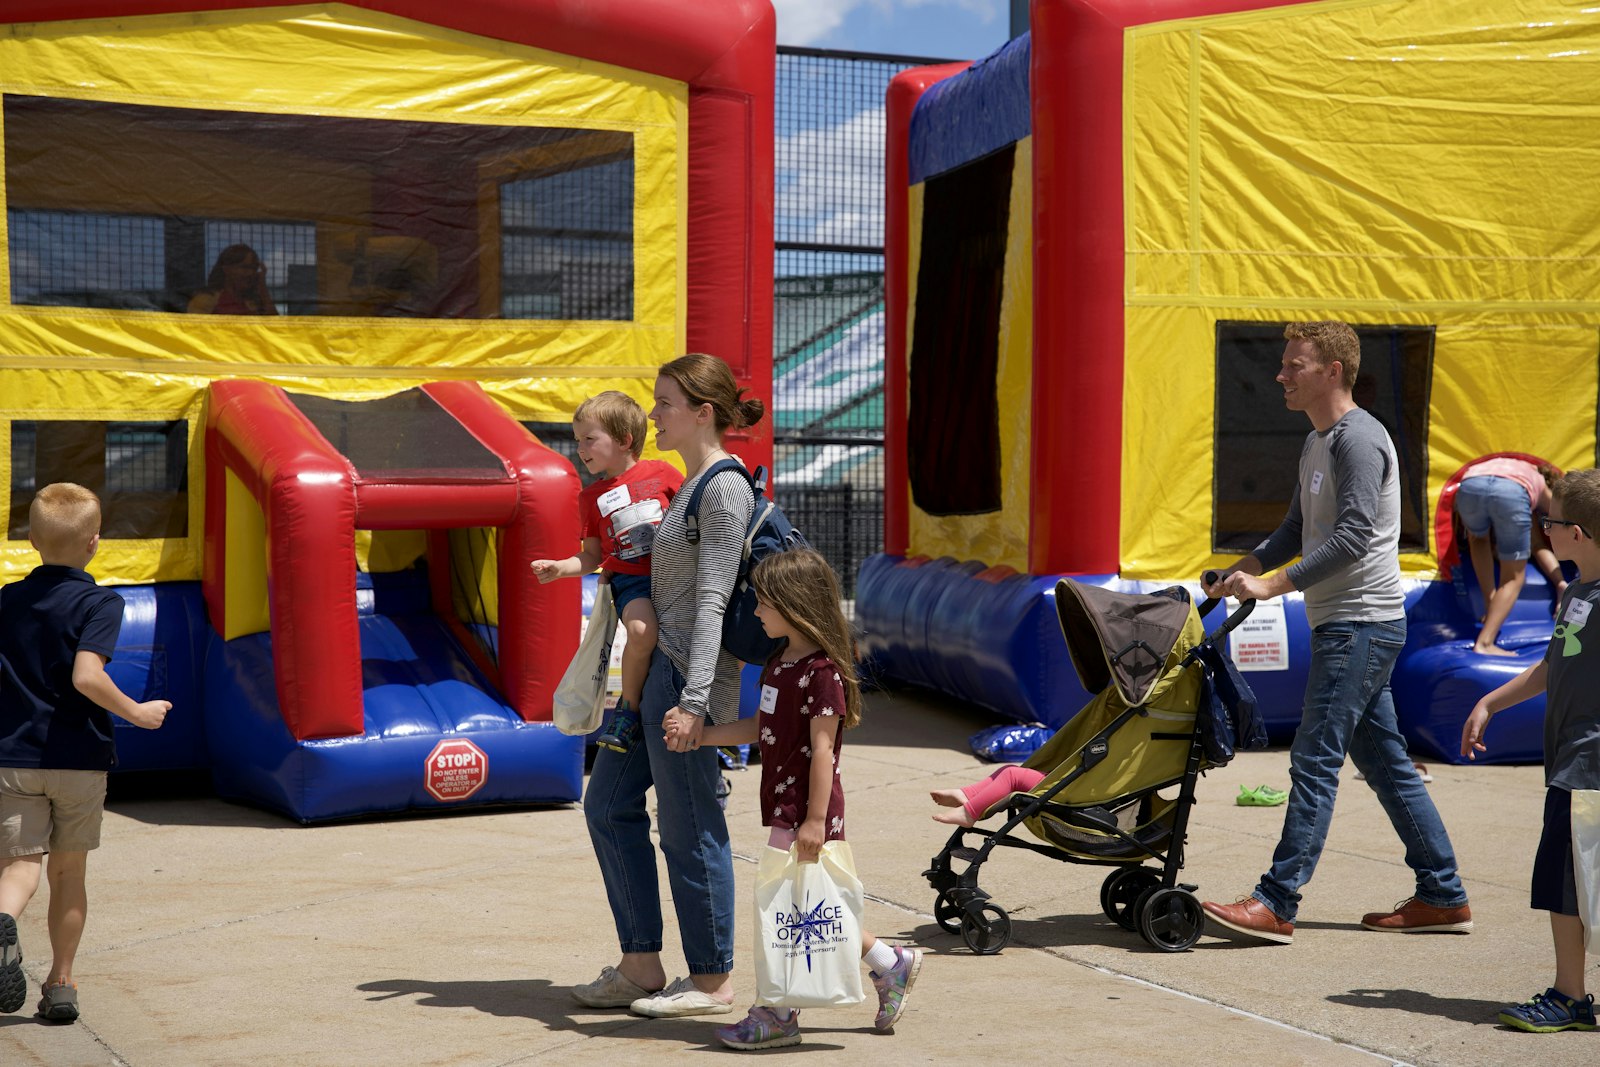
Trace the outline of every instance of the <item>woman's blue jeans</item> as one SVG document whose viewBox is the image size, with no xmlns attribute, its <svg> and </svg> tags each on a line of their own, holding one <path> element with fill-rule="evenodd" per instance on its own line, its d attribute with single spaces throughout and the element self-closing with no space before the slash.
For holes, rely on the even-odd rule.
<svg viewBox="0 0 1600 1067">
<path fill-rule="evenodd" d="M 1312 877 L 1329 831 L 1342 768 L 1348 755 L 1376 794 L 1404 846 L 1406 862 L 1416 874 L 1416 898 L 1436 907 L 1457 907 L 1467 901 L 1448 834 L 1409 754 L 1399 729 L 1389 684 L 1392 669 L 1406 640 L 1405 619 L 1390 622 L 1329 622 L 1312 630 L 1312 655 L 1302 718 L 1291 747 L 1291 785 L 1282 833 L 1270 867 L 1253 895 L 1282 920 L 1293 922 L 1301 899 L 1299 891 Z"/>
<path fill-rule="evenodd" d="M 665 713 L 677 704 L 685 681 L 660 649 L 654 651 L 641 699 L 641 736 L 627 753 L 598 749 L 584 800 L 585 816 L 624 954 L 661 951 L 663 926 L 656 858 L 645 797 L 655 787 L 660 839 L 686 961 L 690 974 L 723 974 L 732 971 L 734 944 L 734 879 L 731 848 L 724 813 L 716 798 L 720 769 L 714 746 L 679 754 L 666 749 L 662 726 Z"/>
</svg>

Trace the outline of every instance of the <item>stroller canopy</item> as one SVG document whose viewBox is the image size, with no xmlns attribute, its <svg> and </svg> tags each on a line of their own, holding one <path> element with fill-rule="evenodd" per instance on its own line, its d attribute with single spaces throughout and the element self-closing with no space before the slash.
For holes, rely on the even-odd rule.
<svg viewBox="0 0 1600 1067">
<path fill-rule="evenodd" d="M 1063 634 L 1080 681 L 1088 693 L 1097 694 L 1113 681 L 1129 707 L 1143 704 L 1167 667 L 1169 657 L 1181 637 L 1194 609 L 1186 592 L 1178 587 L 1160 594 L 1124 593 L 1063 578 L 1056 587 L 1056 603 Z"/>
</svg>

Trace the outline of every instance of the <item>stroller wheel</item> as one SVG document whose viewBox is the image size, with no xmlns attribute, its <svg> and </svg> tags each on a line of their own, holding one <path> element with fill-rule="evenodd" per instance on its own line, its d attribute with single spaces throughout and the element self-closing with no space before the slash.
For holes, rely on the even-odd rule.
<svg viewBox="0 0 1600 1067">
<path fill-rule="evenodd" d="M 971 910 L 962 913 L 960 931 L 966 944 L 975 954 L 982 955 L 997 954 L 1008 944 L 1011 936 L 1011 923 L 1008 913 L 1001 907 L 991 902 L 985 902 L 975 915 Z"/>
<path fill-rule="evenodd" d="M 1205 919 L 1203 909 L 1194 894 L 1182 888 L 1159 888 L 1144 897 L 1140 913 L 1139 931 L 1146 942 L 1158 950 L 1169 952 L 1186 951 L 1194 945 L 1204 931 Z"/>
<path fill-rule="evenodd" d="M 1134 866 L 1116 868 L 1103 882 L 1101 893 L 1101 904 L 1105 915 L 1127 930 L 1137 933 L 1139 913 L 1136 906 L 1140 894 L 1146 890 L 1158 887 L 1161 882 L 1160 874 L 1149 868 Z"/>
<path fill-rule="evenodd" d="M 964 910 L 953 902 L 948 891 L 939 893 L 934 906 L 934 914 L 937 924 L 948 933 L 957 933 L 961 928 L 961 918 Z"/>
</svg>

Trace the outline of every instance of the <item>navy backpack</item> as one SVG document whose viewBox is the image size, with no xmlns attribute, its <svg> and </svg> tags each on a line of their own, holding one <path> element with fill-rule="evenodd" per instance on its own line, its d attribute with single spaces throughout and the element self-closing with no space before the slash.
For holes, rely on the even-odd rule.
<svg viewBox="0 0 1600 1067">
<path fill-rule="evenodd" d="M 744 477 L 754 496 L 755 505 L 746 533 L 735 585 L 724 613 L 722 648 L 746 663 L 764 664 L 780 643 L 767 636 L 756 614 L 756 596 L 749 582 L 749 571 L 764 558 L 793 548 L 808 546 L 808 542 L 775 503 L 765 498 L 766 468 L 758 466 L 753 477 L 738 460 L 724 459 L 713 465 L 699 480 L 692 491 L 686 507 L 687 538 L 691 544 L 699 544 L 698 512 L 701 492 L 712 477 L 726 470 L 734 470 Z"/>
</svg>

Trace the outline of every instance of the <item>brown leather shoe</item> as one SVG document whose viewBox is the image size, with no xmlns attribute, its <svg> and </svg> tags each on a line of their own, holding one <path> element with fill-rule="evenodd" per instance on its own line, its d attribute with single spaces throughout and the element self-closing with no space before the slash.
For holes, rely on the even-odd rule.
<svg viewBox="0 0 1600 1067">
<path fill-rule="evenodd" d="M 1202 903 L 1203 910 L 1212 920 L 1233 931 L 1273 943 L 1288 944 L 1292 942 L 1294 927 L 1292 923 L 1279 919 L 1269 908 L 1253 897 L 1248 897 L 1234 904 Z"/>
<path fill-rule="evenodd" d="M 1468 933 L 1473 927 L 1470 909 L 1466 904 L 1451 908 L 1434 907 L 1413 897 L 1399 903 L 1393 911 L 1369 913 L 1363 916 L 1362 925 L 1365 929 L 1382 932 L 1419 933 Z"/>
</svg>

